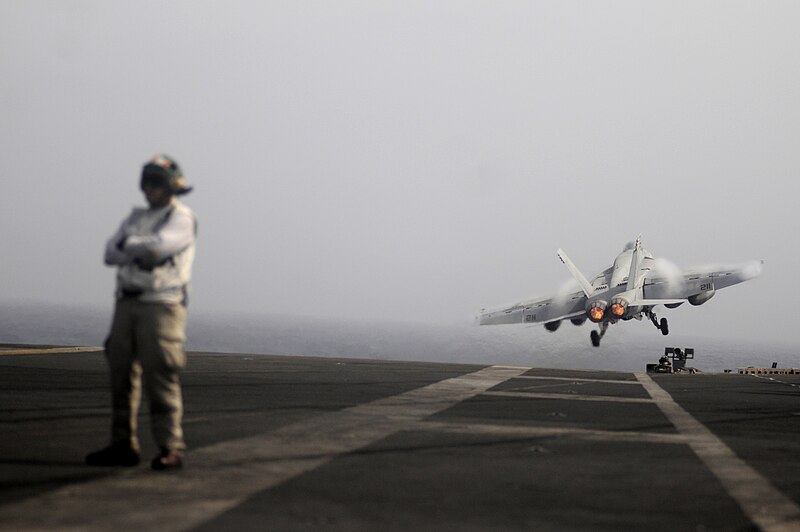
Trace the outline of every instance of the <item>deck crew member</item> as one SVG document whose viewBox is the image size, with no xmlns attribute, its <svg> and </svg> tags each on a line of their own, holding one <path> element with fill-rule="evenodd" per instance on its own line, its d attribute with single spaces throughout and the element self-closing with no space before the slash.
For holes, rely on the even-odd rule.
<svg viewBox="0 0 800 532">
<path fill-rule="evenodd" d="M 140 449 L 137 434 L 137 417 L 143 384 L 149 398 L 153 438 L 161 451 L 151 462 L 151 468 L 158 470 L 176 469 L 182 467 L 185 444 L 181 424 L 183 409 L 179 373 L 186 363 L 184 349 L 186 312 L 197 225 L 194 213 L 177 198 L 191 191 L 177 163 L 166 155 L 158 155 L 144 165 L 141 176 L 140 186 L 148 204 L 148 208 L 135 208 L 106 244 L 105 264 L 118 267 L 115 309 L 109 337 L 106 343 L 106 355 L 110 371 L 113 410 L 110 446 L 87 455 L 86 464 L 101 466 L 136 466 L 139 462 Z"/>
</svg>

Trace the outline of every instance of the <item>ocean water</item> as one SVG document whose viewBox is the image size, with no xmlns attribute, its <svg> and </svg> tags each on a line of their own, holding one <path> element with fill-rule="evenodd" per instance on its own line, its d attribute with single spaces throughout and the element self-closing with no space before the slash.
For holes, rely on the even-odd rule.
<svg viewBox="0 0 800 532">
<path fill-rule="evenodd" d="M 749 366 L 769 367 L 775 361 L 781 367 L 800 367 L 800 346 L 686 337 L 674 333 L 664 338 L 648 323 L 632 322 L 611 327 L 600 348 L 591 347 L 589 340 L 589 324 L 577 328 L 566 321 L 558 331 L 550 333 L 540 326 L 494 326 L 480 327 L 470 321 L 445 324 L 421 323 L 350 321 L 333 318 L 206 312 L 190 309 L 187 331 L 187 351 L 285 355 L 486 364 L 506 364 L 539 367 L 643 371 L 647 363 L 655 363 L 667 347 L 695 347 L 695 359 L 687 364 L 709 373 Z M 110 323 L 112 308 L 53 306 L 29 303 L 0 302 L 0 343 L 26 343 L 56 345 L 102 345 Z"/>
</svg>

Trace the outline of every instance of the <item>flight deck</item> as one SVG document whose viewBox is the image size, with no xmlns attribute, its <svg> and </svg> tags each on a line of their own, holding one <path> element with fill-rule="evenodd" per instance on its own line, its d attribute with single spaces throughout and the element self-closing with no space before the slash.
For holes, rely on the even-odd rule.
<svg viewBox="0 0 800 532">
<path fill-rule="evenodd" d="M 185 402 L 184 428 L 189 448 L 182 471 L 166 473 L 151 471 L 147 465 L 156 452 L 150 437 L 146 403 L 139 418 L 144 463 L 134 468 L 98 468 L 84 465 L 84 454 L 107 444 L 111 402 L 105 360 L 97 348 L 0 347 L 0 530 L 104 530 L 134 527 L 150 530 L 620 530 L 800 530 L 800 375 L 658 374 L 640 373 L 262 355 L 192 353 L 182 377 Z"/>
</svg>

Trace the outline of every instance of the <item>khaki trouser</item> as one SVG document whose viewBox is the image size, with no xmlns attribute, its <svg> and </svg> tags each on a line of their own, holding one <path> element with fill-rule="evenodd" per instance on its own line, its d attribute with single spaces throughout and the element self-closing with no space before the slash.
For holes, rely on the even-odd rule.
<svg viewBox="0 0 800 532">
<path fill-rule="evenodd" d="M 185 449 L 181 423 L 183 409 L 179 373 L 186 363 L 184 349 L 186 308 L 179 304 L 144 303 L 132 298 L 121 298 L 116 303 L 110 335 L 106 345 L 106 354 L 110 369 L 113 411 L 112 430 L 112 443 L 129 440 L 134 449 L 139 449 L 137 434 L 137 416 L 141 397 L 142 375 L 150 404 L 152 433 L 158 447 L 180 452 Z"/>
</svg>

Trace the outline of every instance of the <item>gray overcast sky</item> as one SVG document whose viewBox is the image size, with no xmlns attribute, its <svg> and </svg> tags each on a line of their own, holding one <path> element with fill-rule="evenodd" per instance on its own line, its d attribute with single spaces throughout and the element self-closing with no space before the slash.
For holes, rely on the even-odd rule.
<svg viewBox="0 0 800 532">
<path fill-rule="evenodd" d="M 800 5 L 796 2 L 641 2 L 285 1 L 69 1 L 1 0 L 0 5 L 0 66 L 2 193 L 0 197 L 1 298 L 111 305 L 114 272 L 101 264 L 103 244 L 132 206 L 143 203 L 137 187 L 141 164 L 158 151 L 176 157 L 197 189 L 186 200 L 201 219 L 192 308 L 435 322 L 469 320 L 477 309 L 554 292 L 569 276 L 554 253 L 561 246 L 588 275 L 607 267 L 625 243 L 642 233 L 646 249 L 686 267 L 766 258 L 763 277 L 722 292 L 704 308 L 672 311 L 680 327 L 702 334 L 797 342 L 796 324 L 800 173 Z"/>
</svg>

